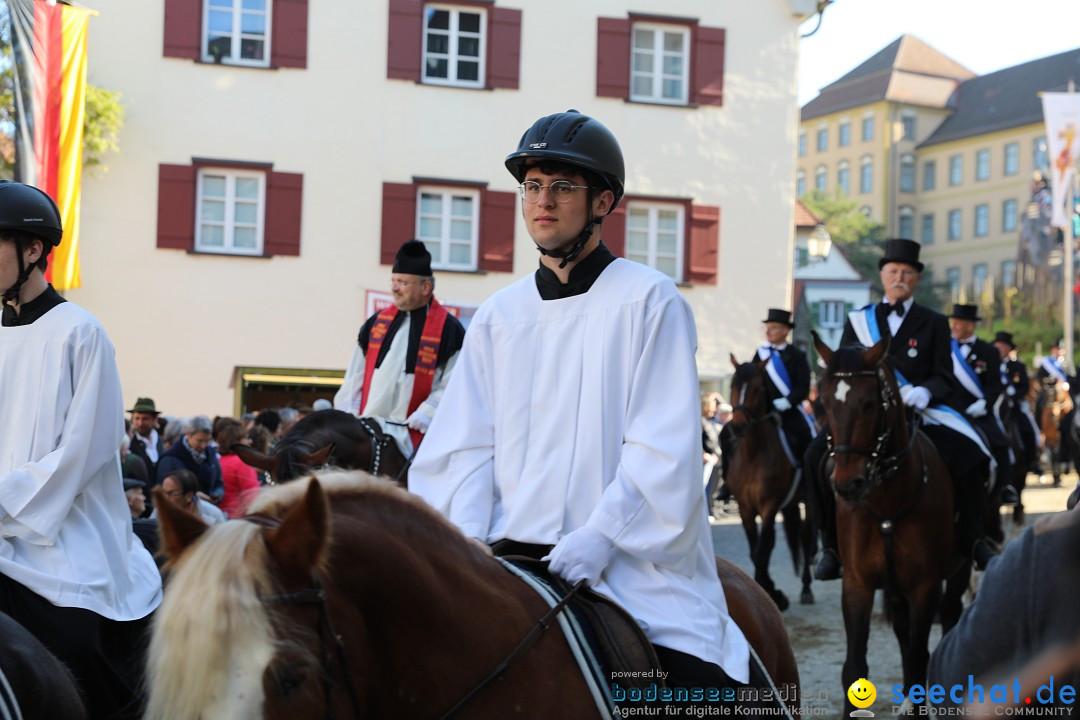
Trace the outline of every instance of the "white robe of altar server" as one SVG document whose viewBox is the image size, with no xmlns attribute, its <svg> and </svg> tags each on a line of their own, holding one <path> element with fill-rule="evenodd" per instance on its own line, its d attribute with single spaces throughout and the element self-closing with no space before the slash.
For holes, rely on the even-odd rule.
<svg viewBox="0 0 1080 720">
<path fill-rule="evenodd" d="M 736 681 L 749 681 L 749 650 L 746 638 L 731 619 L 717 574 L 701 485 L 699 386 L 695 361 L 696 331 L 691 309 L 670 279 L 648 267 L 618 258 L 605 269 L 586 294 L 543 301 L 531 275 L 496 293 L 479 308 L 470 326 L 459 361 L 435 419 L 410 470 L 409 487 L 469 535 L 488 543 L 507 538 L 526 543 L 551 544 L 586 524 L 614 541 L 615 551 L 595 590 L 626 608 L 654 643 L 718 664 Z"/>
<path fill-rule="evenodd" d="M 144 617 L 157 607 L 162 597 L 161 577 L 151 556 L 132 531 L 132 522 L 123 487 L 119 451 L 124 429 L 124 410 L 114 348 L 99 323 L 81 307 L 69 302 L 57 305 L 30 325 L 0 328 L 0 572 L 58 606 L 84 608 L 112 620 L 126 621 Z"/>
</svg>

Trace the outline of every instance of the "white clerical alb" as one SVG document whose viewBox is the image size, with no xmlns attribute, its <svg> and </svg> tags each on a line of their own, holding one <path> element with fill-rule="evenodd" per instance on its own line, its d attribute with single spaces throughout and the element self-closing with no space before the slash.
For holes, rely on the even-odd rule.
<svg viewBox="0 0 1080 720">
<path fill-rule="evenodd" d="M 132 523 L 123 488 L 119 456 L 124 411 L 114 349 L 99 323 L 74 303 L 61 303 L 30 325 L 3 328 L 0 337 L 0 572 L 55 604 L 86 609 L 113 620 L 126 621 L 145 617 L 161 603 L 161 578 L 151 556 L 132 532 Z"/>
<path fill-rule="evenodd" d="M 719 664 L 730 677 L 747 683 L 749 650 L 744 636 L 731 619 L 716 571 L 700 481 L 702 470 L 695 325 L 689 305 L 669 279 L 644 265 L 616 258 L 584 294 L 544 302 L 531 275 L 496 293 L 479 308 L 470 326 L 459 363 L 443 397 L 442 405 L 410 470 L 410 488 L 471 536 L 490 543 L 507 537 L 520 542 L 552 545 L 574 529 L 589 526 L 615 542 L 614 556 L 594 589 L 627 608 L 653 642 Z"/>
</svg>

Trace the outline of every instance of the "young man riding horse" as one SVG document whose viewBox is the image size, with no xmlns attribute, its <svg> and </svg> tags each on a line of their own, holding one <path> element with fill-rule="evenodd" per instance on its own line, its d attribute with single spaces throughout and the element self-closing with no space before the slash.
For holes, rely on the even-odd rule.
<svg viewBox="0 0 1080 720">
<path fill-rule="evenodd" d="M 920 244 L 907 239 L 890 239 L 886 243 L 884 256 L 879 260 L 879 270 L 885 293 L 884 303 L 864 307 L 849 314 L 840 345 L 861 344 L 869 348 L 881 337 L 890 337 L 887 356 L 898 377 L 903 404 L 922 418 L 920 429 L 930 438 L 948 466 L 957 487 L 957 506 L 960 513 L 959 542 L 962 552 L 970 553 L 980 570 L 996 554 L 983 529 L 990 456 L 970 425 L 958 412 L 946 407 L 954 398 L 954 379 L 950 357 L 951 340 L 945 316 L 916 303 L 913 296 L 924 266 L 919 260 Z M 814 576 L 822 581 L 840 577 L 841 565 L 837 550 L 834 495 L 827 476 L 822 473 L 822 462 L 828 450 L 828 431 L 823 431 L 813 439 L 805 456 L 805 470 L 815 507 L 812 514 L 822 536 L 823 548 Z M 932 418 L 924 412 L 929 408 L 937 411 Z"/>
</svg>

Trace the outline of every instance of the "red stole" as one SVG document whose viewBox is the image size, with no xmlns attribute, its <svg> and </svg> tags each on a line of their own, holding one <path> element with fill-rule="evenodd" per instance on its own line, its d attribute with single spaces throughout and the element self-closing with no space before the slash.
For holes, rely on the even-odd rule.
<svg viewBox="0 0 1080 720">
<path fill-rule="evenodd" d="M 427 313 L 419 344 L 414 374 L 414 382 L 412 392 L 408 406 L 407 415 L 411 415 L 430 394 L 432 389 L 440 341 L 448 312 L 432 297 Z M 390 326 L 398 311 L 397 306 L 391 305 L 378 313 L 370 332 L 368 345 L 365 355 L 365 369 L 362 390 L 363 403 L 359 413 L 362 417 L 368 402 L 370 385 L 379 353 Z M 409 433 L 415 450 L 419 445 L 423 435 L 418 431 L 410 429 Z"/>
</svg>

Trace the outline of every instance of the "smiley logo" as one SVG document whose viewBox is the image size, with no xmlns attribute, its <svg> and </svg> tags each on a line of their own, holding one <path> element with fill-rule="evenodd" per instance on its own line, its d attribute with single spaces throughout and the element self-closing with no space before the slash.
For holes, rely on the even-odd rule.
<svg viewBox="0 0 1080 720">
<path fill-rule="evenodd" d="M 876 688 L 871 682 L 864 678 L 860 678 L 849 686 L 847 696 L 852 705 L 858 708 L 866 708 L 873 704 L 876 698 Z"/>
</svg>

